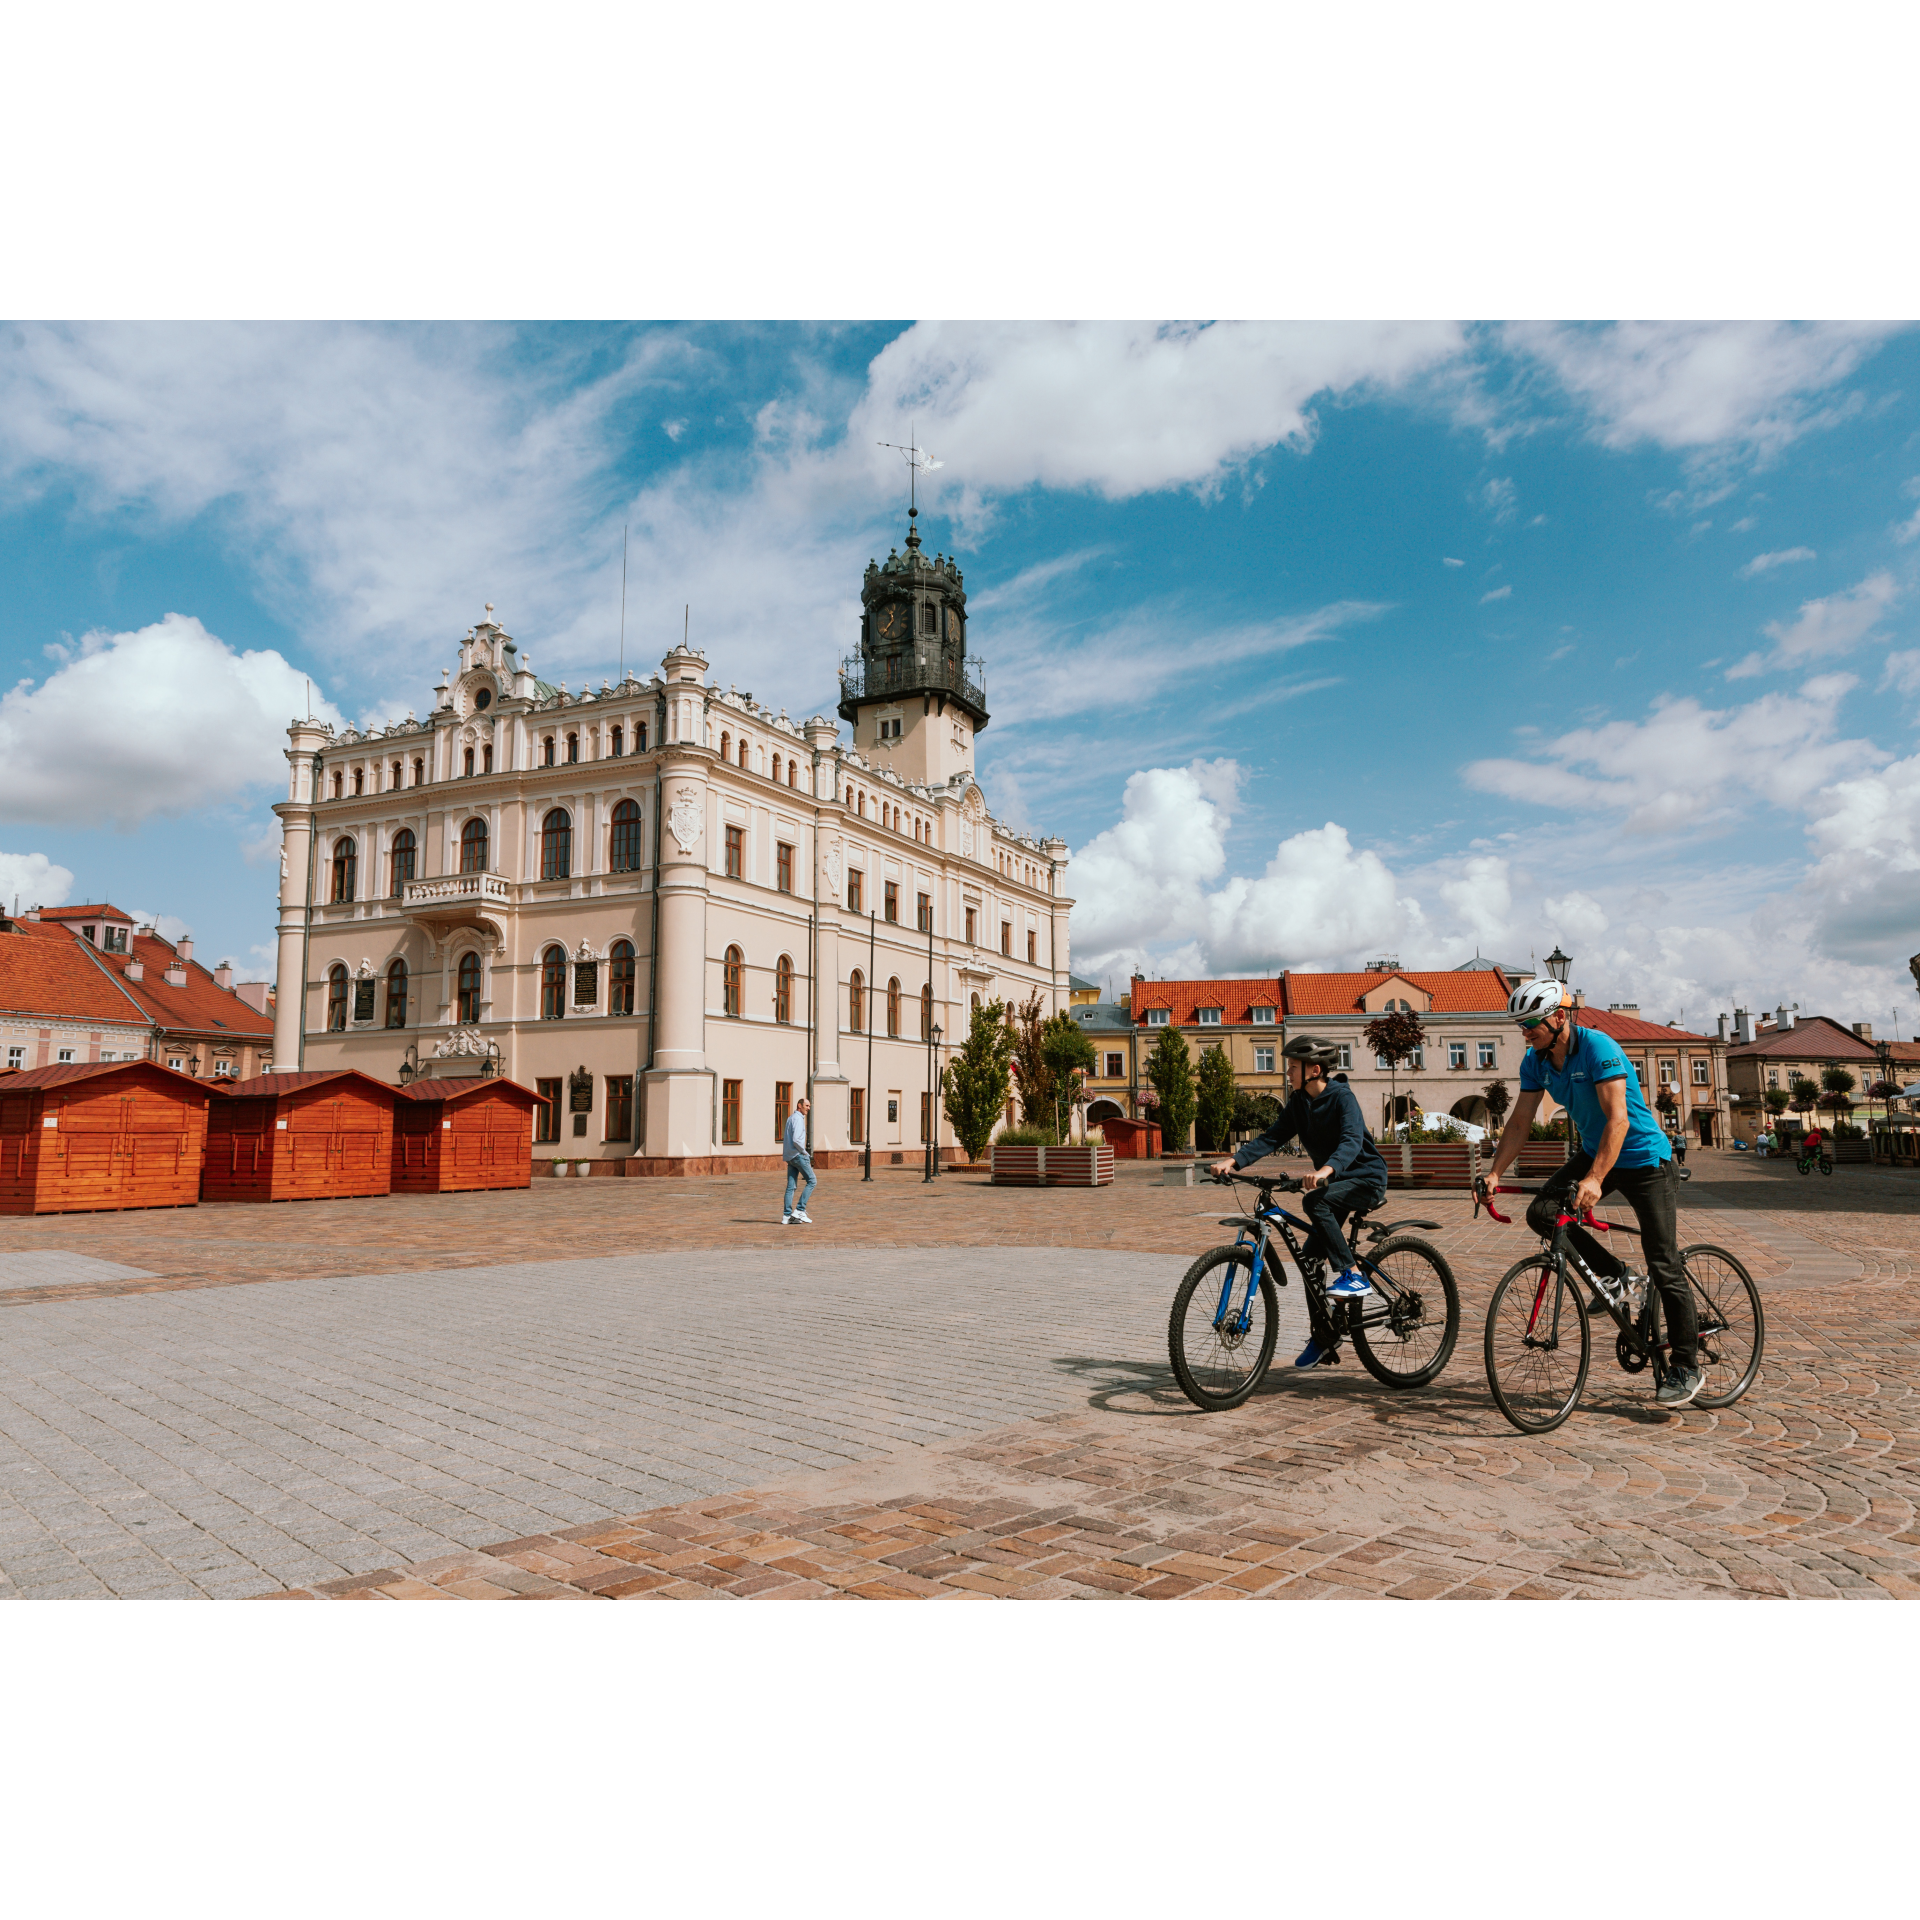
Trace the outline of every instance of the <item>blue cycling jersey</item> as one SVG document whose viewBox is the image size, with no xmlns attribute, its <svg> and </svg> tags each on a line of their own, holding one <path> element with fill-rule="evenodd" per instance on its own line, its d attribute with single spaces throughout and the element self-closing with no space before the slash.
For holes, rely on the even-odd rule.
<svg viewBox="0 0 1920 1920">
<path fill-rule="evenodd" d="M 1590 1155 L 1596 1153 L 1607 1123 L 1596 1089 L 1600 1082 L 1625 1078 L 1628 1121 L 1627 1136 L 1615 1164 L 1623 1169 L 1657 1167 L 1671 1158 L 1671 1147 L 1649 1108 L 1637 1078 L 1620 1048 L 1609 1036 L 1595 1029 L 1577 1028 L 1563 1068 L 1553 1068 L 1546 1055 L 1528 1047 L 1518 1074 L 1522 1092 L 1547 1091 L 1570 1114 L 1582 1148 Z"/>
</svg>

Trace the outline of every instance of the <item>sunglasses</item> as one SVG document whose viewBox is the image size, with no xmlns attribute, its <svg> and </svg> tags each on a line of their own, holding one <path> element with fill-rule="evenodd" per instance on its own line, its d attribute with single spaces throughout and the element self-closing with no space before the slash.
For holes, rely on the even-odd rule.
<svg viewBox="0 0 1920 1920">
<path fill-rule="evenodd" d="M 1530 1019 L 1523 1019 L 1517 1022 L 1518 1026 L 1524 1032 L 1530 1033 L 1548 1022 L 1553 1016 L 1549 1014 Z"/>
</svg>

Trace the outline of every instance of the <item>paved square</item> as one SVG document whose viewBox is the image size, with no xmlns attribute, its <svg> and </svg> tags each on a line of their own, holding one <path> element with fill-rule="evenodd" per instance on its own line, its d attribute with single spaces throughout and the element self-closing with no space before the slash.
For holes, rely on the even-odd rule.
<svg viewBox="0 0 1920 1920">
<path fill-rule="evenodd" d="M 1102 1192 L 994 1190 L 968 1177 L 828 1176 L 812 1233 L 779 1227 L 773 1181 L 547 1183 L 506 1194 L 0 1221 L 0 1277 L 76 1255 L 111 1266 L 0 1293 L 0 1594 L 233 1596 L 296 1591 L 391 1597 L 1201 1596 L 1905 1593 L 1920 1591 L 1914 1488 L 1920 1182 L 1863 1167 L 1810 1190 L 1791 1170 L 1697 1154 L 1682 1238 L 1726 1245 L 1755 1272 L 1770 1316 L 1767 1369 L 1737 1408 L 1668 1418 L 1600 1350 L 1583 1410 L 1543 1440 L 1513 1433 L 1488 1402 L 1478 1345 L 1487 1292 L 1527 1243 L 1444 1194 L 1394 1195 L 1387 1214 L 1429 1217 L 1463 1287 L 1462 1340 L 1434 1389 L 1393 1396 L 1354 1367 L 1275 1376 L 1235 1414 L 1198 1415 L 1174 1389 L 1165 1360 L 1166 1306 L 1187 1259 L 1220 1239 L 1221 1195 L 1129 1178 Z"/>
</svg>

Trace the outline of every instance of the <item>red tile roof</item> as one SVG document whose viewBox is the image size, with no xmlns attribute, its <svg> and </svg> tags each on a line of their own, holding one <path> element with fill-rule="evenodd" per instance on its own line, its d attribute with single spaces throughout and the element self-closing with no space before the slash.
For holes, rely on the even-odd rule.
<svg viewBox="0 0 1920 1920">
<path fill-rule="evenodd" d="M 1873 1044 L 1860 1038 L 1838 1022 L 1823 1016 L 1809 1016 L 1798 1019 L 1793 1029 L 1774 1029 L 1749 1042 L 1733 1044 L 1729 1050 L 1729 1060 L 1768 1056 L 1872 1061 L 1878 1057 Z"/>
<path fill-rule="evenodd" d="M 128 956 L 98 954 L 98 965 L 111 971 L 117 981 L 167 1031 L 247 1040 L 271 1040 L 274 1021 L 216 983 L 211 972 L 196 960 L 185 961 L 186 984 L 175 987 L 166 980 L 167 967 L 177 959 L 173 945 L 157 937 L 134 935 Z M 137 982 L 126 978 L 123 970 L 127 959 L 140 961 L 145 977 Z M 74 931 L 70 936 L 86 951 L 93 951 L 81 935 Z"/>
<path fill-rule="evenodd" d="M 39 908 L 42 921 L 71 922 L 82 920 L 116 920 L 134 924 L 135 917 L 110 904 L 100 903 L 85 905 L 70 905 L 57 908 Z"/>
<path fill-rule="evenodd" d="M 1702 1045 L 1711 1041 L 1718 1045 L 1716 1037 L 1643 1020 L 1637 1017 L 1589 1007 L 1576 1009 L 1575 1017 L 1580 1025 L 1603 1032 L 1618 1042 L 1683 1044 Z"/>
<path fill-rule="evenodd" d="M 401 1089 L 354 1069 L 338 1068 L 327 1070 L 260 1074 L 243 1081 L 229 1081 L 222 1083 L 227 1094 L 235 1098 L 271 1098 L 339 1079 L 353 1079 L 362 1081 L 389 1097 L 399 1097 Z"/>
<path fill-rule="evenodd" d="M 1433 1013 L 1505 1012 L 1512 988 L 1497 969 L 1434 972 L 1400 969 L 1392 974 L 1377 972 L 1338 972 L 1318 973 L 1289 970 L 1284 976 L 1288 1013 L 1307 1017 L 1359 1013 L 1363 997 L 1394 977 L 1410 982 L 1430 996 Z"/>
<path fill-rule="evenodd" d="M 1202 1007 L 1221 1008 L 1222 1025 L 1251 1025 L 1251 1008 L 1257 1005 L 1273 1008 L 1277 1024 L 1284 999 L 1278 976 L 1237 979 L 1168 981 L 1132 980 L 1129 1012 L 1135 1024 L 1143 1024 L 1146 1009 L 1158 1007 L 1170 1008 L 1172 1024 L 1184 1026 L 1198 1025 L 1197 1010 Z"/>
<path fill-rule="evenodd" d="M 209 1091 L 208 1084 L 150 1061 L 57 1064 L 0 1076 L 0 1085 L 9 1094 L 25 1089 L 53 1087 L 100 1076 L 138 1071 L 156 1073 L 205 1093 Z"/>
<path fill-rule="evenodd" d="M 540 1096 L 533 1090 L 502 1076 L 490 1075 L 418 1080 L 399 1091 L 403 1097 L 422 1102 L 456 1102 L 488 1088 L 508 1088 L 525 1099 L 530 1106 L 540 1104 Z"/>
<path fill-rule="evenodd" d="M 0 1013 L 46 1020 L 88 1021 L 135 1029 L 144 1037 L 151 1024 L 143 1008 L 95 963 L 90 950 L 66 930 L 19 921 L 12 933 L 0 934 Z"/>
</svg>

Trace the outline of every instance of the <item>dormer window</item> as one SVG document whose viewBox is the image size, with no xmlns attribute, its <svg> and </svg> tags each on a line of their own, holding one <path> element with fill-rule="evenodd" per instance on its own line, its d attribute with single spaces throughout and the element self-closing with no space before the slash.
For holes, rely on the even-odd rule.
<svg viewBox="0 0 1920 1920">
<path fill-rule="evenodd" d="M 1198 1025 L 1207 1026 L 1217 1026 L 1221 1024 L 1222 1009 L 1215 1007 L 1202 1007 L 1197 1010 Z"/>
<path fill-rule="evenodd" d="M 1256 1025 L 1273 1025 L 1275 1020 L 1275 1010 L 1269 1006 L 1256 1006 L 1251 1009 L 1251 1022 Z"/>
<path fill-rule="evenodd" d="M 1151 1026 L 1165 1026 L 1169 1024 L 1170 1018 L 1170 1009 L 1163 1007 L 1157 1007 L 1146 1010 L 1146 1025 Z"/>
</svg>

